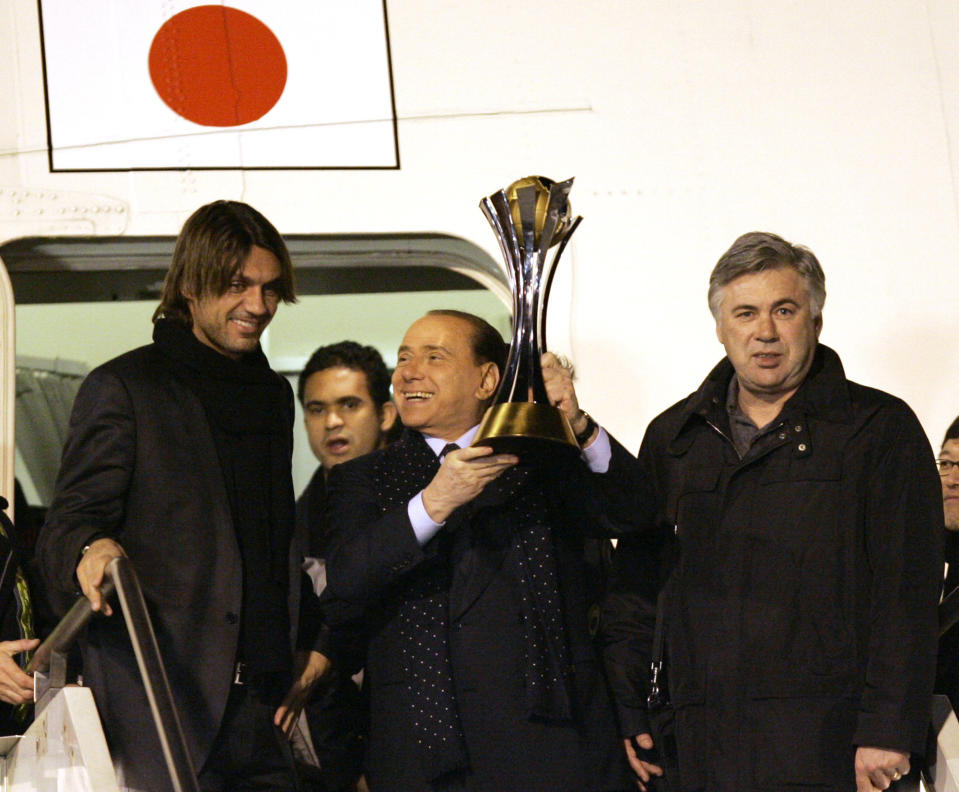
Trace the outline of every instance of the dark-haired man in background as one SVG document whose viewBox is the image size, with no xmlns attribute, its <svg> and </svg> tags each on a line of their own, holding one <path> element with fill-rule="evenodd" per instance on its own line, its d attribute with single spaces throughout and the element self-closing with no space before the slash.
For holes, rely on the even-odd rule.
<svg viewBox="0 0 959 792">
<path fill-rule="evenodd" d="M 290 564 L 295 508 L 291 472 L 293 399 L 289 384 L 271 369 L 258 341 L 282 302 L 295 301 L 291 261 L 282 237 L 260 213 L 242 202 L 218 201 L 200 208 L 187 220 L 179 236 L 154 320 L 153 343 L 110 360 L 89 374 L 76 398 L 54 495 L 37 547 L 38 562 L 61 610 L 70 606 L 78 584 L 95 609 L 111 614 L 99 591 L 109 561 L 128 555 L 142 585 L 180 719 L 203 790 L 293 790 L 294 782 L 289 752 L 275 726 L 290 730 L 312 685 L 327 665 L 324 657 L 312 649 L 312 630 L 303 629 L 295 645 L 290 631 L 297 626 L 298 607 L 315 599 L 307 586 L 302 601 L 300 564 Z M 94 619 L 82 644 L 84 680 L 92 688 L 121 783 L 128 789 L 167 792 L 170 783 L 131 645 L 121 619 Z M 300 649 L 294 672 L 294 645 Z"/>
<path fill-rule="evenodd" d="M 959 536 L 959 417 L 950 426 L 945 435 L 937 461 L 942 482 L 945 526 L 950 535 Z M 946 560 L 952 565 L 954 560 L 956 568 L 951 570 L 957 583 L 947 585 L 947 592 L 953 588 L 959 587 L 959 546 L 955 554 L 946 552 Z"/>
<path fill-rule="evenodd" d="M 304 414 L 304 423 L 310 447 L 320 464 L 297 502 L 297 521 L 313 530 L 311 540 L 320 542 L 320 547 L 312 547 L 311 556 L 324 557 L 324 537 L 314 533 L 322 523 L 326 488 L 325 483 L 331 469 L 336 465 L 383 447 L 397 424 L 396 408 L 390 397 L 390 374 L 379 352 L 373 346 L 363 346 L 351 340 L 319 347 L 307 362 L 298 379 L 298 395 Z"/>
<path fill-rule="evenodd" d="M 327 559 L 328 593 L 365 610 L 369 642 L 364 673 L 371 697 L 371 724 L 365 776 L 372 791 L 493 790 L 500 792 L 578 792 L 626 789 L 630 782 L 617 744 L 613 714 L 586 620 L 591 599 L 583 544 L 587 533 L 600 530 L 599 509 L 591 509 L 594 477 L 609 466 L 611 440 L 578 406 L 570 372 L 546 355 L 544 374 L 549 399 L 569 417 L 585 456 L 557 453 L 556 466 L 527 466 L 510 454 L 493 454 L 488 447 L 470 447 L 478 424 L 499 383 L 507 350 L 499 333 L 481 318 L 456 311 L 432 311 L 411 325 L 401 344 L 393 377 L 394 398 L 405 429 L 400 439 L 377 452 L 334 467 L 329 480 L 331 546 Z"/>
<path fill-rule="evenodd" d="M 396 408 L 390 398 L 390 374 L 379 352 L 371 346 L 363 346 L 351 340 L 319 347 L 308 360 L 298 379 L 298 396 L 304 412 L 304 423 L 310 446 L 320 465 L 297 502 L 297 535 L 307 540 L 307 567 L 318 595 L 326 588 L 324 561 L 327 551 L 327 531 L 325 525 L 326 481 L 331 469 L 337 465 L 383 447 L 397 424 Z M 328 792 L 352 789 L 360 775 L 366 731 L 366 708 L 359 689 L 349 674 L 338 665 L 333 667 L 316 689 L 305 709 L 311 737 L 319 764 L 320 779 Z"/>
</svg>

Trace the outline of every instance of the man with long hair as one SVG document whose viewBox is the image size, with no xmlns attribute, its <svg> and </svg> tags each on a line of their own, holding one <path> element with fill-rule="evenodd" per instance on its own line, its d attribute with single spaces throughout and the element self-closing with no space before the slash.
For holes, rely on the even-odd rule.
<svg viewBox="0 0 959 792">
<path fill-rule="evenodd" d="M 203 790 L 296 788 L 287 747 L 279 727 L 288 732 L 326 659 L 312 645 L 314 629 L 291 635 L 312 595 L 301 598 L 300 570 L 290 557 L 295 518 L 291 468 L 293 402 L 290 385 L 270 368 L 258 341 L 281 303 L 295 301 L 291 259 L 277 230 L 258 212 L 242 202 L 218 201 L 196 210 L 181 230 L 154 320 L 153 343 L 127 353 L 91 371 L 77 395 L 53 500 L 36 550 L 47 584 L 65 610 L 79 586 L 94 608 L 109 616 L 111 609 L 100 593 L 107 565 L 115 557 L 128 555 L 140 579 L 185 735 Z M 129 789 L 161 792 L 170 788 L 158 738 L 150 727 L 149 708 L 123 622 L 115 618 L 94 620 L 82 645 L 85 682 L 92 688 L 121 782 Z"/>
</svg>

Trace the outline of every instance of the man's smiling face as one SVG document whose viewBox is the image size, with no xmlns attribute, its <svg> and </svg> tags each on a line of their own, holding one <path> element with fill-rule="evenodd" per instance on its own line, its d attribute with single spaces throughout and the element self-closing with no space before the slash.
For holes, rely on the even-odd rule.
<svg viewBox="0 0 959 792">
<path fill-rule="evenodd" d="M 232 279 L 226 291 L 218 296 L 206 295 L 198 299 L 186 294 L 192 321 L 193 333 L 202 343 L 233 359 L 256 349 L 261 335 L 272 319 L 278 307 L 281 272 L 280 262 L 273 253 L 255 245 L 251 249 L 240 270 Z"/>
<path fill-rule="evenodd" d="M 478 363 L 473 352 L 473 327 L 466 321 L 456 317 L 440 315 L 428 315 L 413 323 L 404 337 L 398 353 L 398 359 L 392 380 L 395 400 L 403 425 L 452 442 L 480 421 L 485 409 L 486 401 L 495 391 L 500 375 L 494 363 Z"/>
</svg>

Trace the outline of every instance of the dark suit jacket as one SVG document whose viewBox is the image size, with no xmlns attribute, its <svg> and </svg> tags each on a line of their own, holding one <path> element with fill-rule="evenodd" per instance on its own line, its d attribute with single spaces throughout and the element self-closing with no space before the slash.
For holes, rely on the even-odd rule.
<svg viewBox="0 0 959 792">
<path fill-rule="evenodd" d="M 203 766 L 221 722 L 231 684 L 237 644 L 242 593 L 242 565 L 223 478 L 208 421 L 200 401 L 184 383 L 174 377 L 166 358 L 154 344 L 126 353 L 91 372 L 76 397 L 54 497 L 37 548 L 38 560 L 58 610 L 64 611 L 77 596 L 75 572 L 83 546 L 99 535 L 115 538 L 129 555 L 141 584 L 196 770 Z M 114 758 L 122 763 L 128 784 L 148 790 L 169 790 L 168 778 L 129 640 L 119 612 L 109 619 L 94 619 L 83 646 L 84 680 L 92 688 Z M 299 605 L 299 569 L 291 565 L 290 605 L 292 625 Z"/>
<path fill-rule="evenodd" d="M 947 694 L 954 710 L 959 710 L 959 625 L 955 625 L 940 637 L 935 688 L 935 692 Z M 946 530 L 944 547 L 945 551 L 945 559 L 949 566 L 948 573 L 943 589 L 943 596 L 949 596 L 959 585 L 959 534 Z"/>
<path fill-rule="evenodd" d="M 599 511 L 602 503 L 592 497 L 594 477 L 580 461 L 558 467 L 547 494 L 553 504 L 551 526 L 573 676 L 574 720 L 563 722 L 531 721 L 526 715 L 523 677 L 525 635 L 520 622 L 520 593 L 514 545 L 515 503 L 524 493 L 504 497 L 493 483 L 478 498 L 451 515 L 444 530 L 452 542 L 433 540 L 421 548 L 413 534 L 405 502 L 395 507 L 382 494 L 386 488 L 400 486 L 415 493 L 431 479 L 411 481 L 409 462 L 415 455 L 432 454 L 420 434 L 407 430 L 399 441 L 382 450 L 334 468 L 329 479 L 331 542 L 326 564 L 330 595 L 365 607 L 369 637 L 365 677 L 371 696 L 371 730 L 366 773 L 372 790 L 430 790 L 417 752 L 412 724 L 412 704 L 401 656 L 404 645 L 395 611 L 410 592 L 410 582 L 426 559 L 436 562 L 445 545 L 453 548 L 438 560 L 450 566 L 449 646 L 456 700 L 472 768 L 461 788 L 473 790 L 548 792 L 621 789 L 630 786 L 602 672 L 588 624 L 588 611 L 599 595 L 590 589 L 584 551 L 585 535 L 610 528 Z"/>
<path fill-rule="evenodd" d="M 307 770 L 322 783 L 324 790 L 352 790 L 361 774 L 367 731 L 367 705 L 364 694 L 351 677 L 353 661 L 342 661 L 335 664 L 314 690 L 304 708 L 313 744 L 320 766 L 315 772 Z M 327 549 L 327 529 L 324 514 L 326 499 L 326 482 L 324 472 L 320 465 L 296 503 L 296 529 L 294 547 L 299 545 L 300 557 L 309 556 L 325 564 Z M 340 652 L 348 652 L 350 658 L 355 658 L 361 648 L 341 646 Z M 354 638 L 360 640 L 362 636 L 358 634 Z"/>
</svg>

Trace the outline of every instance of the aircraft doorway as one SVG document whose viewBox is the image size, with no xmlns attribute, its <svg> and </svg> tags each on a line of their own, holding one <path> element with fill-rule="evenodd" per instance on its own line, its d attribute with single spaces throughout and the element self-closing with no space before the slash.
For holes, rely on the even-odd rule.
<svg viewBox="0 0 959 792">
<path fill-rule="evenodd" d="M 152 317 L 175 241 L 173 237 L 119 237 L 115 238 L 38 238 L 14 240 L 0 246 L 0 258 L 8 270 L 16 303 L 16 354 L 17 362 L 15 474 L 30 507 L 31 523 L 37 523 L 50 500 L 74 395 L 84 375 L 98 364 L 152 340 Z M 431 308 L 444 307 L 468 311 L 484 317 L 508 338 L 510 326 L 509 292 L 504 272 L 484 251 L 463 239 L 433 234 L 396 235 L 286 236 L 295 270 L 299 303 L 281 307 L 261 341 L 273 368 L 289 377 L 295 389 L 296 377 L 312 351 L 321 345 L 349 339 L 377 347 L 390 367 L 395 363 L 397 346 L 408 324 Z M 297 404 L 293 471 L 297 495 L 306 484 L 317 465 L 306 441 L 300 409 Z"/>
</svg>

